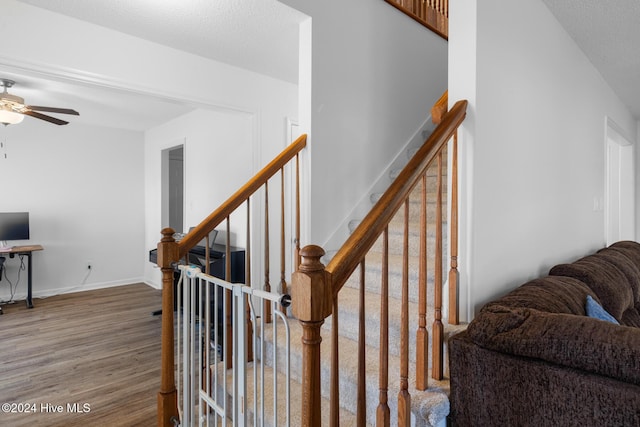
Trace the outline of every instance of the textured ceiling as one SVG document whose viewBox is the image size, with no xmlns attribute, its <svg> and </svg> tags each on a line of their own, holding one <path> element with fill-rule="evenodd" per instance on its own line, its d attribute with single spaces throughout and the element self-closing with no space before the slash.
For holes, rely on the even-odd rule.
<svg viewBox="0 0 640 427">
<path fill-rule="evenodd" d="M 303 14 L 275 0 L 17 0 L 22 2 L 177 49 L 233 65 L 290 82 L 298 82 L 298 41 L 299 23 L 305 18 Z"/>
<path fill-rule="evenodd" d="M 640 0 L 542 0 L 599 71 L 603 77 L 628 107 L 636 119 L 640 119 Z"/>
<path fill-rule="evenodd" d="M 0 66 L 0 77 L 14 80 L 16 84 L 8 92 L 24 98 L 26 104 L 53 107 L 76 109 L 80 113 L 80 117 L 58 114 L 50 115 L 69 121 L 71 127 L 75 123 L 87 125 L 109 127 L 134 131 L 144 131 L 162 124 L 174 118 L 193 110 L 194 106 L 158 97 L 136 94 L 131 92 L 104 88 L 93 85 L 59 80 L 54 80 L 50 77 L 44 78 L 40 74 Z M 25 117 L 24 123 L 34 123 L 55 128 L 55 126 L 33 118 Z"/>
<path fill-rule="evenodd" d="M 180 50 L 294 83 L 298 77 L 298 55 L 299 23 L 305 19 L 304 15 L 275 0 L 16 0 L 21 2 Z M 156 97 L 138 95 L 127 92 L 46 79 L 36 73 L 21 72 L 0 66 L 0 77 L 16 80 L 16 86 L 9 91 L 24 98 L 28 104 L 72 108 L 80 112 L 80 117 L 69 117 L 70 122 L 140 131 L 155 127 L 196 107 Z"/>
<path fill-rule="evenodd" d="M 298 24 L 304 19 L 304 15 L 274 0 L 17 0 L 36 6 L 161 44 L 292 82 L 297 82 L 298 42 Z M 636 118 L 640 120 L 640 0 L 542 0 L 548 7 Z M 139 99 L 147 106 L 136 110 L 154 112 L 147 117 L 137 117 L 134 111 L 120 119 L 124 128 L 145 129 L 189 108 L 159 99 Z M 108 117 L 109 104 L 83 106 L 80 99 L 72 99 L 67 106 L 53 100 L 49 102 L 45 99 L 41 104 L 82 109 L 81 119 L 85 120 L 91 111 L 95 111 L 96 121 L 102 114 L 112 125 L 119 120 Z M 16 76 L 23 84 L 22 89 L 30 87 L 35 90 L 54 83 L 37 82 L 35 77 Z M 68 88 L 57 86 L 58 100 L 62 98 Z M 20 86 L 16 86 L 14 93 L 22 95 Z"/>
</svg>

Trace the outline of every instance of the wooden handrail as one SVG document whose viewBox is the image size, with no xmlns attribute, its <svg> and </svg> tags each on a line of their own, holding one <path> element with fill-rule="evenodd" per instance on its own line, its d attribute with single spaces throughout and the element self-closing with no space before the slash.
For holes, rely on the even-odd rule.
<svg viewBox="0 0 640 427">
<path fill-rule="evenodd" d="M 202 240 L 207 239 L 210 232 L 225 220 L 226 228 L 225 280 L 231 281 L 230 224 L 230 215 L 243 204 L 247 202 L 247 245 L 245 255 L 246 266 L 245 279 L 250 283 L 251 262 L 250 257 L 250 215 L 249 200 L 252 195 L 263 186 L 277 173 L 282 173 L 281 191 L 284 198 L 284 169 L 288 162 L 295 158 L 296 194 L 296 217 L 295 255 L 299 255 L 299 214 L 300 210 L 299 171 L 299 152 L 306 147 L 307 137 L 304 133 L 291 144 L 235 193 L 223 204 L 192 230 L 178 243 L 173 237 L 174 229 L 166 228 L 162 230 L 162 239 L 158 244 L 158 264 L 162 272 L 162 325 L 161 348 L 161 369 L 160 390 L 158 394 L 158 426 L 171 427 L 178 420 L 177 397 L 174 369 L 174 320 L 173 281 L 174 265 Z M 226 320 L 227 336 L 231 336 L 231 306 L 230 291 L 226 291 L 224 302 L 228 316 Z M 230 367 L 232 346 L 226 346 L 225 366 Z M 284 261 L 281 262 L 281 284 L 284 290 Z M 284 236 L 284 223 L 280 231 Z M 209 263 L 207 251 L 207 270 Z M 283 198 L 280 206 L 284 206 Z M 248 321 L 248 329 L 252 327 Z M 269 244 L 267 236 L 266 247 Z"/>
<path fill-rule="evenodd" d="M 214 211 L 179 242 L 178 247 L 178 260 L 186 255 L 190 249 L 197 245 L 197 243 L 203 239 L 218 225 L 249 198 L 254 193 L 260 188 L 274 175 L 278 172 L 306 146 L 307 139 L 307 135 L 303 134 L 286 148 L 282 153 L 275 158 L 242 187 Z"/>
<path fill-rule="evenodd" d="M 325 267 L 319 260 L 325 253 L 321 247 L 310 245 L 301 249 L 302 264 L 292 277 L 293 313 L 302 326 L 302 387 L 301 426 L 318 427 L 321 419 L 320 408 L 320 344 L 322 340 L 320 330 L 325 318 L 331 315 L 330 427 L 340 426 L 339 404 L 340 400 L 339 308 L 339 292 L 358 267 L 360 271 L 358 321 L 358 351 L 356 416 L 358 425 L 364 425 L 369 419 L 366 414 L 366 371 L 364 350 L 365 342 L 365 287 L 365 258 L 382 235 L 382 262 L 380 320 L 379 401 L 376 410 L 376 418 L 379 425 L 389 425 L 390 419 L 388 400 L 388 354 L 389 300 L 388 242 L 389 224 L 404 205 L 404 226 L 402 252 L 401 309 L 399 348 L 399 390 L 397 398 L 397 426 L 408 426 L 412 417 L 409 387 L 409 327 L 409 244 L 409 199 L 413 189 L 422 183 L 420 257 L 425 259 L 420 265 L 419 319 L 416 348 L 416 389 L 424 391 L 427 387 L 428 350 L 426 324 L 426 213 L 427 173 L 436 159 L 436 190 L 434 278 L 432 353 L 433 361 L 432 378 L 442 380 L 443 363 L 444 330 L 442 321 L 443 253 L 443 197 L 445 152 L 449 142 L 454 138 L 454 153 L 457 131 L 466 116 L 467 101 L 459 101 L 444 116 L 440 124 L 414 156 L 360 224 Z M 450 277 L 457 278 L 457 252 L 452 252 Z M 451 286 L 457 286 L 457 282 L 450 285 L 450 294 L 458 300 Z M 457 320 L 457 303 L 453 317 Z M 452 239 L 457 237 L 457 232 L 452 231 Z M 454 165 L 451 174 L 458 174 Z"/>
<path fill-rule="evenodd" d="M 441 122 L 444 116 L 448 110 L 448 89 L 438 100 L 434 105 L 431 110 L 431 114 L 432 122 L 437 125 Z"/>
<path fill-rule="evenodd" d="M 326 267 L 326 271 L 330 274 L 334 294 L 339 291 L 381 234 L 407 198 L 439 151 L 452 137 L 466 116 L 467 100 L 457 102 L 441 123 L 405 167 L 400 174 L 332 259 Z"/>
<path fill-rule="evenodd" d="M 354 271 L 360 266 L 358 333 L 359 338 L 357 415 L 360 425 L 367 421 L 365 398 L 366 356 L 364 352 L 365 330 L 365 258 L 378 239 L 383 236 L 383 266 L 381 302 L 380 370 L 379 375 L 380 396 L 376 415 L 382 425 L 388 424 L 390 417 L 388 401 L 388 302 L 389 294 L 388 271 L 388 243 L 389 223 L 404 206 L 404 237 L 402 253 L 402 309 L 400 349 L 400 391 L 398 395 L 398 425 L 408 425 L 411 417 L 411 396 L 409 392 L 409 331 L 410 327 L 407 307 L 409 303 L 409 198 L 414 188 L 422 184 L 420 255 L 426 262 L 426 212 L 427 170 L 437 161 L 436 229 L 442 229 L 443 166 L 447 144 L 454 138 L 453 149 L 456 157 L 457 130 L 466 116 L 467 101 L 458 101 L 449 112 L 444 112 L 440 123 L 325 268 L 320 260 L 325 252 L 321 247 L 311 245 L 299 250 L 299 234 L 295 239 L 301 262 L 293 273 L 291 290 L 293 314 L 302 325 L 302 391 L 301 426 L 320 426 L 320 371 L 321 329 L 325 319 L 333 313 L 331 337 L 331 425 L 336 427 L 340 425 L 339 411 L 338 294 Z M 227 228 L 227 246 L 229 246 L 229 216 L 259 189 L 265 187 L 266 268 L 265 287 L 269 286 L 268 269 L 269 260 L 268 247 L 268 180 L 279 172 L 283 174 L 285 165 L 296 157 L 296 176 L 299 181 L 298 154 L 306 145 L 306 135 L 302 135 L 179 242 L 174 241 L 171 228 L 163 230 L 163 239 L 158 246 L 158 263 L 163 273 L 162 377 L 159 397 L 159 425 L 168 426 L 177 412 L 175 404 L 176 394 L 173 370 L 173 263 L 184 257 L 188 251 L 225 220 Z M 433 334 L 434 378 L 441 378 L 443 331 L 441 319 L 443 268 L 442 231 L 438 230 L 436 236 L 434 318 Z M 426 358 L 427 340 L 425 307 L 427 266 L 422 262 L 420 268 L 420 292 L 419 313 L 422 342 L 416 349 L 421 371 L 426 372 L 428 364 Z M 452 248 L 450 278 L 457 275 L 457 245 Z M 416 389 L 426 389 L 426 376 L 416 376 Z M 281 286 L 285 289 L 284 266 L 281 260 Z M 227 276 L 230 271 L 230 257 L 227 250 Z M 284 246 L 284 235 L 280 235 L 281 253 Z M 284 176 L 279 188 L 284 195 Z M 452 226 L 452 239 L 457 239 L 457 233 Z M 294 189 L 299 200 L 299 182 Z M 445 103 L 446 93 L 436 105 Z M 284 231 L 283 215 L 279 225 Z M 299 230 L 299 217 L 295 227 Z"/>
</svg>

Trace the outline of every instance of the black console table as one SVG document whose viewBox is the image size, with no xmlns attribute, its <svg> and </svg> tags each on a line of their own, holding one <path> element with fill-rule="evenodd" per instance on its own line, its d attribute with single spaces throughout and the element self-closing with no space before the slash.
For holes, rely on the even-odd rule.
<svg viewBox="0 0 640 427">
<path fill-rule="evenodd" d="M 226 275 L 226 245 L 222 244 L 213 244 L 210 249 L 210 274 L 215 277 L 225 279 Z M 231 282 L 236 283 L 245 283 L 245 249 L 232 246 L 229 249 L 231 260 Z M 196 246 L 189 251 L 189 262 L 201 268 L 204 273 L 206 270 L 206 248 L 203 246 Z M 157 249 L 154 249 L 149 252 L 149 261 L 157 265 Z M 177 265 L 174 270 L 179 273 Z"/>
<path fill-rule="evenodd" d="M 245 283 L 245 248 L 229 247 L 230 257 L 230 282 L 235 283 Z M 226 253 L 227 255 L 226 245 L 220 244 L 214 244 L 210 249 L 210 275 L 222 279 L 226 279 Z M 190 263 L 200 267 L 203 272 L 206 272 L 206 248 L 203 246 L 196 246 L 190 250 L 188 258 Z M 177 265 L 174 268 L 174 310 L 176 307 L 176 295 L 177 285 L 180 276 L 180 272 Z M 149 252 L 149 261 L 157 265 L 157 249 L 154 249 Z M 154 311 L 154 315 L 160 314 L 162 310 Z"/>
</svg>

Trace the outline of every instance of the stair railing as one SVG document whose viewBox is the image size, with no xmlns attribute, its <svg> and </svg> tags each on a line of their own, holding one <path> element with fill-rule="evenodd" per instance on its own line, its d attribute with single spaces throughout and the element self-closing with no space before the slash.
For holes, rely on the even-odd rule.
<svg viewBox="0 0 640 427">
<path fill-rule="evenodd" d="M 271 288 L 268 267 L 271 261 L 269 257 L 269 223 L 268 184 L 270 179 L 280 175 L 280 244 L 281 248 L 280 273 L 280 291 L 284 294 L 288 293 L 285 278 L 285 168 L 290 162 L 295 161 L 291 171 L 294 175 L 295 189 L 291 189 L 295 205 L 295 215 L 294 247 L 292 271 L 298 269 L 299 260 L 300 222 L 300 152 L 306 145 L 307 135 L 301 135 L 225 202 L 178 242 L 173 238 L 175 231 L 168 227 L 161 231 L 163 237 L 157 247 L 157 264 L 162 270 L 162 324 L 161 347 L 161 382 L 158 397 L 158 426 L 173 427 L 179 420 L 175 374 L 174 355 L 174 272 L 178 263 L 203 239 L 207 240 L 206 248 L 209 249 L 208 237 L 212 230 L 224 222 L 226 226 L 225 281 L 231 282 L 231 263 L 230 218 L 233 213 L 245 204 L 247 211 L 245 261 L 245 284 L 251 286 L 251 249 L 250 200 L 260 189 L 264 189 L 265 205 L 264 215 L 265 221 L 264 247 L 265 281 L 261 288 L 268 292 Z M 231 316 L 231 296 L 228 290 L 225 299 L 225 311 L 228 315 L 225 334 L 230 337 L 232 325 Z M 232 359 L 232 346 L 227 346 L 224 359 L 229 369 Z M 271 305 L 265 302 L 264 319 L 271 319 Z M 210 264 L 209 254 L 207 249 L 206 267 Z M 251 331 L 247 331 L 247 336 L 252 336 Z M 249 344 L 248 352 L 253 348 Z"/>
<path fill-rule="evenodd" d="M 400 349 L 400 391 L 398 397 L 398 426 L 409 425 L 411 417 L 411 397 L 408 390 L 409 378 L 409 361 L 408 264 L 409 255 L 408 234 L 409 195 L 416 186 L 422 186 L 421 197 L 419 292 L 416 367 L 416 389 L 423 390 L 427 389 L 428 353 L 428 341 L 426 325 L 427 265 L 426 196 L 427 170 L 433 162 L 437 163 L 438 170 L 436 198 L 436 249 L 434 267 L 434 308 L 432 377 L 440 380 L 443 376 L 443 347 L 444 339 L 442 319 L 443 257 L 443 178 L 443 151 L 453 137 L 454 159 L 457 154 L 457 129 L 465 118 L 467 101 L 458 101 L 442 118 L 441 122 L 325 268 L 320 259 L 326 253 L 321 247 L 312 245 L 302 248 L 300 268 L 292 275 L 292 312 L 302 325 L 303 333 L 302 399 L 301 418 L 304 426 L 320 426 L 321 380 L 321 361 L 320 357 L 321 327 L 327 317 L 331 314 L 330 425 L 336 427 L 340 425 L 339 413 L 340 403 L 339 396 L 338 299 L 340 291 L 351 275 L 360 267 L 359 301 L 358 376 L 357 419 L 359 425 L 366 425 L 365 344 L 365 257 L 377 240 L 382 237 L 383 256 L 382 265 L 379 376 L 379 402 L 376 415 L 378 425 L 388 426 L 390 422 L 388 399 L 388 318 L 389 314 L 388 245 L 389 224 L 399 209 L 404 209 L 401 334 Z M 449 286 L 457 288 L 457 254 L 451 257 L 451 276 L 456 281 Z M 457 323 L 457 302 L 452 300 L 449 316 L 450 323 Z M 457 224 L 452 226 L 451 241 L 457 240 Z M 457 176 L 457 165 L 453 163 L 451 173 Z M 449 293 L 457 300 L 454 290 Z M 457 186 L 457 177 L 452 182 Z M 457 251 L 457 244 L 451 247 Z M 457 221 L 457 213 L 452 219 Z"/>
<path fill-rule="evenodd" d="M 449 0 L 384 0 L 388 3 L 431 30 L 446 40 L 448 40 L 448 28 Z"/>
</svg>

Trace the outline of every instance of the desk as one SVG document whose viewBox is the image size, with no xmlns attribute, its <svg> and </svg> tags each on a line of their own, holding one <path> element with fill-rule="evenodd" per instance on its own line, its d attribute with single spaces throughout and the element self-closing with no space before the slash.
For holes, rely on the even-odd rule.
<svg viewBox="0 0 640 427">
<path fill-rule="evenodd" d="M 16 254 L 17 255 L 26 255 L 28 260 L 27 279 L 27 297 L 26 302 L 27 308 L 33 308 L 32 295 L 32 253 L 36 251 L 40 251 L 44 248 L 40 245 L 26 245 L 24 246 L 15 246 L 9 249 L 0 250 L 0 256 L 3 256 L 4 254 L 8 254 L 10 258 L 14 258 Z M 2 311 L 0 307 L 0 314 L 2 314 Z"/>
</svg>

